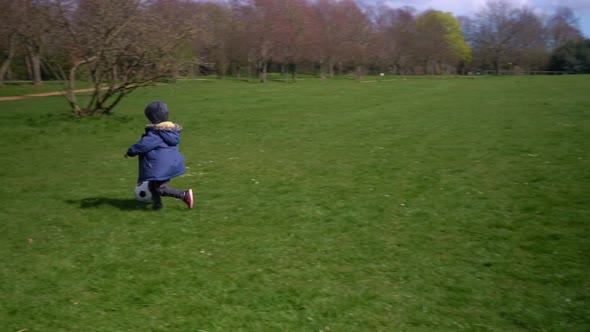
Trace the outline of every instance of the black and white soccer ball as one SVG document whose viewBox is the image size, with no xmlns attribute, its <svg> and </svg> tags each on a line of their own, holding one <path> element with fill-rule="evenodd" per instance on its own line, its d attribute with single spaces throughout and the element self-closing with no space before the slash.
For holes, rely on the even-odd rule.
<svg viewBox="0 0 590 332">
<path fill-rule="evenodd" d="M 140 201 L 141 202 L 151 202 L 152 200 L 152 195 L 149 189 L 149 181 L 144 181 L 144 182 L 137 184 L 134 191 L 136 200 Z"/>
</svg>

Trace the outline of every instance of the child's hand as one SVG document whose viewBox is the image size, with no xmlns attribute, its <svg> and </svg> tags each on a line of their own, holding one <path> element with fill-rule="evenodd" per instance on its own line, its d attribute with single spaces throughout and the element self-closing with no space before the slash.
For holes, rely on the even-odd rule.
<svg viewBox="0 0 590 332">
<path fill-rule="evenodd" d="M 126 152 L 124 155 L 124 158 L 128 158 L 128 156 Z"/>
</svg>

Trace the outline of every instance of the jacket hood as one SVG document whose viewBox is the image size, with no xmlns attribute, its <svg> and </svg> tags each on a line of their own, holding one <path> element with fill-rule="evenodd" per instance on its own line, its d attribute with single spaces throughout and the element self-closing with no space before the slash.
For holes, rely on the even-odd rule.
<svg viewBox="0 0 590 332">
<path fill-rule="evenodd" d="M 144 111 L 145 116 L 149 119 L 152 124 L 157 124 L 168 121 L 168 107 L 166 103 L 160 101 L 156 101 L 151 103 L 147 105 Z"/>
<path fill-rule="evenodd" d="M 167 121 L 156 124 L 148 124 L 146 127 L 146 131 L 152 131 L 158 134 L 164 141 L 164 142 L 170 146 L 177 146 L 180 142 L 180 133 L 183 129 L 180 125 Z"/>
</svg>

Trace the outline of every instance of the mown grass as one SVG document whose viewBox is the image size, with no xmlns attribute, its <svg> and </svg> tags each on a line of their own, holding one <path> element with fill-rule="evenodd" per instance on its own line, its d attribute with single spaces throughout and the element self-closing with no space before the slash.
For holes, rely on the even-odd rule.
<svg viewBox="0 0 590 332">
<path fill-rule="evenodd" d="M 113 117 L 70 119 L 63 96 L 0 103 L 0 123 L 5 142 L 0 147 L 1 160 L 0 331 L 356 331 L 587 331 L 590 327 L 590 279 L 588 275 L 590 225 L 590 105 L 588 76 L 556 77 L 446 78 L 405 78 L 372 84 L 343 80 L 256 84 L 228 80 L 186 81 L 136 91 L 121 104 Z M 172 180 L 172 186 L 194 189 L 197 209 L 190 211 L 179 201 L 165 200 L 163 211 L 155 212 L 132 199 L 137 163 L 121 156 L 141 135 L 144 124 L 143 107 L 152 100 L 165 100 L 171 108 L 171 119 L 184 127 L 181 145 L 189 170 L 185 176 Z"/>
</svg>

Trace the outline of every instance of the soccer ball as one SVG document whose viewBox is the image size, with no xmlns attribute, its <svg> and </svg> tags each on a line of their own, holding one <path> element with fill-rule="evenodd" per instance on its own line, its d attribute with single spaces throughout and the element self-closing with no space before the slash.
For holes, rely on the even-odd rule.
<svg viewBox="0 0 590 332">
<path fill-rule="evenodd" d="M 136 200 L 140 201 L 141 202 L 151 202 L 152 200 L 152 195 L 149 189 L 149 181 L 144 181 L 144 182 L 137 184 L 134 191 Z"/>
</svg>

